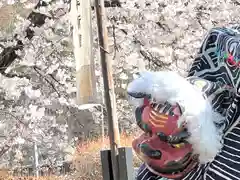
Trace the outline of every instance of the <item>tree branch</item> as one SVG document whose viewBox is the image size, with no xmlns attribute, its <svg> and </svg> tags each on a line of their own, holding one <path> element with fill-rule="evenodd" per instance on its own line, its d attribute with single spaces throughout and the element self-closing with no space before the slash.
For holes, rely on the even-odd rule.
<svg viewBox="0 0 240 180">
<path fill-rule="evenodd" d="M 151 62 L 158 67 L 161 67 L 159 68 L 165 67 L 171 65 L 171 63 L 165 63 L 160 60 L 152 55 L 150 52 L 142 50 L 140 50 L 140 54 L 146 59 L 150 62 L 149 63 Z"/>
<path fill-rule="evenodd" d="M 43 77 L 46 82 L 51 86 L 53 90 L 57 93 L 58 97 L 62 96 L 60 94 L 52 83 L 40 72 L 41 70 L 41 69 L 35 66 L 33 66 L 33 68 L 37 73 L 39 76 Z"/>
</svg>

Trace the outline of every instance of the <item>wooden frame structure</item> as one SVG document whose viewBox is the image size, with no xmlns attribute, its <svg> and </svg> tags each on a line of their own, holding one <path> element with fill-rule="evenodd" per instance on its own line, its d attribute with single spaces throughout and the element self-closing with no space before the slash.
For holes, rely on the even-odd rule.
<svg viewBox="0 0 240 180">
<path fill-rule="evenodd" d="M 132 180 L 133 176 L 133 171 L 132 148 L 120 147 L 120 138 L 118 125 L 118 121 L 116 115 L 116 101 L 114 89 L 114 84 L 112 74 L 112 64 L 108 57 L 108 35 L 107 28 L 105 25 L 106 19 L 104 3 L 104 0 L 95 0 L 95 7 L 97 23 L 98 37 L 100 56 L 102 71 L 104 90 L 104 97 L 108 120 L 108 134 L 110 142 L 110 149 L 101 151 L 102 170 L 103 178 L 105 180 Z M 73 28 L 73 32 L 74 52 L 76 61 L 77 97 L 77 102 L 82 105 L 85 104 L 96 103 L 96 84 L 94 62 L 92 54 L 92 31 L 91 0 L 71 0 L 71 10 L 70 15 Z"/>
</svg>

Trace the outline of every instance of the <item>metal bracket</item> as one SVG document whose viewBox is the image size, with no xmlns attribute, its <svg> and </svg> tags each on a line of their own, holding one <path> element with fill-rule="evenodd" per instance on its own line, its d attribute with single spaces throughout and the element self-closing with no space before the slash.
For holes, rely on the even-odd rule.
<svg viewBox="0 0 240 180">
<path fill-rule="evenodd" d="M 119 153 L 118 156 L 119 172 L 119 180 L 132 180 L 133 178 L 133 171 L 134 173 L 133 164 L 133 157 L 132 148 L 130 147 L 122 147 L 117 149 Z M 111 150 L 103 150 L 102 149 L 101 154 L 102 172 L 103 180 L 114 180 L 113 173 L 111 157 Z"/>
</svg>

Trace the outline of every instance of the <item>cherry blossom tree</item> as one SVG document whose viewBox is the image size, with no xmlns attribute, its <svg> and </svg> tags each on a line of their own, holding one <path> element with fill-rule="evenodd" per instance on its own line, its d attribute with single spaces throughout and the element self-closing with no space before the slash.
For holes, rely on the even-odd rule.
<svg viewBox="0 0 240 180">
<path fill-rule="evenodd" d="M 68 129 L 69 124 L 70 110 L 74 113 L 78 110 L 74 105 L 74 95 L 75 97 L 74 77 L 74 61 L 71 48 L 71 34 L 66 13 L 69 10 L 64 1 L 58 1 L 52 2 L 40 1 L 34 7 L 27 19 L 19 17 L 12 35 L 6 36 L 2 39 L 1 44 L 2 51 L 0 56 L 1 64 L 1 86 L 1 108 L 0 113 L 1 117 L 1 134 L 0 155 L 5 157 L 5 164 L 15 166 L 24 161 L 31 164 L 34 160 L 33 144 L 36 143 L 38 147 L 39 158 L 41 164 L 47 163 L 52 165 L 67 160 L 68 155 L 73 153 L 73 144 L 69 138 Z"/>
</svg>

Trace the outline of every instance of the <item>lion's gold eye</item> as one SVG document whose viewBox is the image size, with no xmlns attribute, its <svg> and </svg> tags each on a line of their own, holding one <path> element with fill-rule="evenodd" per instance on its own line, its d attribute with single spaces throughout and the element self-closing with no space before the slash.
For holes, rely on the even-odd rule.
<svg viewBox="0 0 240 180">
<path fill-rule="evenodd" d="M 172 144 L 172 146 L 176 148 L 180 148 L 184 146 L 184 143 L 180 143 L 178 144 Z"/>
</svg>

